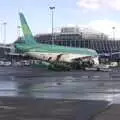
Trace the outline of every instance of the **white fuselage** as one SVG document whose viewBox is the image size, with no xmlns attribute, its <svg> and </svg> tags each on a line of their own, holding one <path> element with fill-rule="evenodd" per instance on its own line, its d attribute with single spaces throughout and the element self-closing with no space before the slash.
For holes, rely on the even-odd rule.
<svg viewBox="0 0 120 120">
<path fill-rule="evenodd" d="M 73 62 L 73 59 L 81 58 L 82 59 L 84 57 L 88 57 L 86 56 L 90 57 L 87 55 L 79 54 L 65 53 L 64 54 L 60 53 L 49 53 L 43 52 L 45 53 L 37 52 L 27 52 L 26 54 L 34 58 L 39 59 L 44 61 L 48 61 L 48 60 L 52 62 L 56 61 L 58 56 L 61 55 L 59 59 L 60 62 L 66 62 L 70 63 Z M 94 57 L 91 57 L 91 58 L 94 62 L 94 64 L 98 65 L 99 63 L 98 56 Z"/>
</svg>

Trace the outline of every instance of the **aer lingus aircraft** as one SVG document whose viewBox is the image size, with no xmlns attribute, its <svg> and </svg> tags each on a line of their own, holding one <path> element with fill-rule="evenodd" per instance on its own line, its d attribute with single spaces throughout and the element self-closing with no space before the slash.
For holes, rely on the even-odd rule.
<svg viewBox="0 0 120 120">
<path fill-rule="evenodd" d="M 33 36 L 31 31 L 29 27 L 23 14 L 24 13 L 19 13 L 20 17 L 21 25 L 24 36 L 24 43 L 18 43 L 16 44 L 16 48 L 20 50 L 26 54 L 27 55 L 36 59 L 40 59 L 42 61 L 46 61 L 50 63 L 59 62 L 63 63 L 67 63 L 71 64 L 74 63 L 78 64 L 82 62 L 87 62 L 91 64 L 91 62 L 93 66 L 94 64 L 98 65 L 99 64 L 98 55 L 96 51 L 91 49 L 83 48 L 63 47 L 65 46 L 53 45 L 47 44 L 37 43 Z"/>
</svg>

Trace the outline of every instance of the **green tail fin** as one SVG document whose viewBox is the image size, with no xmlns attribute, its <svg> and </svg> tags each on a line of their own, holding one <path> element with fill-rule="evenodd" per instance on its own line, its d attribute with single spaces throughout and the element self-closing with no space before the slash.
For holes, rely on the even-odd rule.
<svg viewBox="0 0 120 120">
<path fill-rule="evenodd" d="M 23 14 L 24 13 L 19 13 L 20 17 L 21 25 L 24 36 L 25 44 L 32 45 L 33 45 L 37 44 L 35 40 L 29 27 Z"/>
</svg>

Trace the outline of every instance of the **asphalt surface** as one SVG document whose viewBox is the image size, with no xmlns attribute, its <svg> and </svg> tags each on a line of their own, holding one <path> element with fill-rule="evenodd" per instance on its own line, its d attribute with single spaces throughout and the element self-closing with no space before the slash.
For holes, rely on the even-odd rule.
<svg viewBox="0 0 120 120">
<path fill-rule="evenodd" d="M 15 98 L 9 97 L 3 97 L 1 98 L 0 99 L 1 103 L 0 104 L 0 119 L 3 120 L 87 120 L 89 119 L 98 112 L 102 110 L 106 107 L 107 102 L 103 101 L 91 101 L 85 100 L 83 101 L 77 100 L 55 99 L 43 99 L 25 98 L 26 97 L 22 98 L 14 97 Z"/>
<path fill-rule="evenodd" d="M 87 71 L 89 72 L 81 71 L 60 72 L 49 71 L 46 69 L 35 68 L 29 67 L 1 67 L 0 70 L 0 96 L 26 96 L 30 97 L 29 96 L 37 98 L 46 98 L 69 99 L 98 100 L 106 100 L 111 102 L 112 103 L 120 103 L 120 96 L 119 98 L 120 92 L 120 79 L 119 81 L 120 76 L 119 71 L 114 70 L 111 72 L 105 72 Z"/>
<path fill-rule="evenodd" d="M 106 109 L 97 114 L 92 118 L 90 119 L 95 120 L 120 120 L 120 104 L 113 104 Z"/>
<path fill-rule="evenodd" d="M 112 104 L 120 104 L 120 79 L 119 81 L 120 75 L 120 69 L 114 69 L 110 72 L 82 71 L 59 72 L 52 71 L 45 69 L 29 67 L 0 67 L 0 119 L 3 120 L 60 120 L 86 120 L 91 119 L 99 113 Z"/>
</svg>

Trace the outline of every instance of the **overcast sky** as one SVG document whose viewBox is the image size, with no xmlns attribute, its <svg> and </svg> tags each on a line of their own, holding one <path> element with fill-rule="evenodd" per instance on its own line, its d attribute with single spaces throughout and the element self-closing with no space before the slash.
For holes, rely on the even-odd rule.
<svg viewBox="0 0 120 120">
<path fill-rule="evenodd" d="M 18 14 L 19 12 L 23 12 L 26 17 L 27 21 L 29 25 L 32 30 L 33 34 L 41 33 L 45 33 L 51 30 L 51 13 L 49 9 L 49 8 L 52 4 L 56 6 L 55 13 L 55 18 L 54 27 L 68 26 L 71 25 L 87 26 L 93 28 L 97 30 L 105 33 L 112 37 L 113 30 L 112 29 L 113 25 L 115 28 L 115 34 L 116 38 L 120 38 L 120 0 L 5 0 L 1 0 L 0 5 L 0 23 L 7 22 L 7 34 L 6 43 L 11 43 L 17 39 L 17 26 L 21 24 L 20 23 Z M 0 29 L 0 42 L 2 43 L 4 39 L 3 35 L 3 31 L 2 34 L 2 38 L 1 35 L 1 27 Z M 0 25 L 0 27 L 3 26 L 4 25 Z"/>
</svg>

